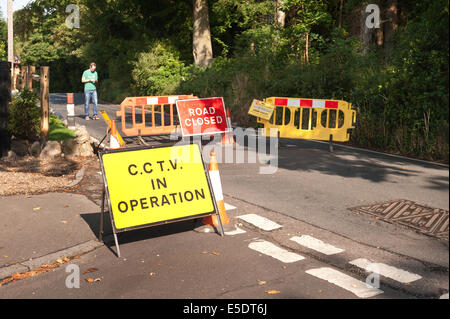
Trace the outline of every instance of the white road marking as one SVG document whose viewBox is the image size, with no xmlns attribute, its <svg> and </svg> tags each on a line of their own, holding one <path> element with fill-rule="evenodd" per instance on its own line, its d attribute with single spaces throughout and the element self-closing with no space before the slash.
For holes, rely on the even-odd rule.
<svg viewBox="0 0 450 319">
<path fill-rule="evenodd" d="M 327 255 L 331 255 L 339 253 L 344 251 L 344 250 L 323 242 L 323 241 L 307 235 L 302 235 L 301 237 L 295 236 L 289 239 L 301 245 L 306 247 L 317 251 Z"/>
<path fill-rule="evenodd" d="M 259 228 L 266 231 L 270 231 L 276 229 L 281 228 L 282 226 L 264 217 L 254 214 L 245 214 L 247 215 L 242 215 L 237 217 Z"/>
<path fill-rule="evenodd" d="M 311 269 L 306 271 L 306 273 L 319 278 L 327 281 L 355 294 L 358 298 L 367 298 L 375 296 L 379 294 L 383 293 L 383 291 L 379 289 L 369 286 L 365 283 L 334 269 L 326 267 Z"/>
<path fill-rule="evenodd" d="M 225 207 L 226 211 L 236 209 L 236 207 L 230 204 L 226 203 L 225 202 Z"/>
<path fill-rule="evenodd" d="M 295 253 L 286 250 L 277 246 L 270 242 L 266 241 L 256 241 L 250 243 L 248 247 L 261 253 L 272 257 L 285 263 L 290 263 L 302 260 L 304 259 L 304 257 Z"/>
<path fill-rule="evenodd" d="M 398 268 L 381 263 L 375 263 L 363 258 L 360 258 L 349 262 L 354 265 L 360 268 L 364 269 L 369 272 L 377 273 L 385 277 L 387 277 L 402 283 L 409 283 L 417 280 L 422 278 L 421 276 Z"/>
<path fill-rule="evenodd" d="M 227 235 L 232 236 L 232 235 L 236 235 L 244 233 L 246 233 L 246 231 L 242 229 L 238 228 L 240 227 L 235 226 L 236 228 L 236 229 L 232 231 L 224 232 L 226 236 Z"/>
</svg>

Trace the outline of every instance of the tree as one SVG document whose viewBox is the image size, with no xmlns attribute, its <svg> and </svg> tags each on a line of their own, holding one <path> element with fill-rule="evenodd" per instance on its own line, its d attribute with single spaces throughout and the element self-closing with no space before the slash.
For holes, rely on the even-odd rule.
<svg viewBox="0 0 450 319">
<path fill-rule="evenodd" d="M 0 60 L 5 60 L 7 59 L 6 44 L 7 30 L 7 26 L 6 21 L 2 18 L 0 17 Z M 2 15 L 1 9 L 0 11 L 0 16 Z"/>
<path fill-rule="evenodd" d="M 193 48 L 194 64 L 197 66 L 207 67 L 211 65 L 213 57 L 210 28 L 209 19 L 208 7 L 207 0 L 193 0 Z"/>
</svg>

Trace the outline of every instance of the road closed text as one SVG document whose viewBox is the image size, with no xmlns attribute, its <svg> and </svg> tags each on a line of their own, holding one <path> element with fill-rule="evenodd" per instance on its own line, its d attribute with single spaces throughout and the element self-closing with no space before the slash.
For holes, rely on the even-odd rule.
<svg viewBox="0 0 450 319">
<path fill-rule="evenodd" d="M 224 121 L 224 117 L 220 115 L 216 115 L 216 109 L 213 107 L 198 107 L 196 108 L 189 108 L 188 111 L 190 118 L 186 118 L 184 121 L 185 127 L 197 126 L 222 124 Z"/>
</svg>

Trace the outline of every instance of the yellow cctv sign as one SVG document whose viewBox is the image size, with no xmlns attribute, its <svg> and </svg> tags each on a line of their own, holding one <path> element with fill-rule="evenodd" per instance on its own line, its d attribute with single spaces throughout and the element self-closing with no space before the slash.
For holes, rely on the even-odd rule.
<svg viewBox="0 0 450 319">
<path fill-rule="evenodd" d="M 101 154 L 101 163 L 109 201 L 109 205 L 114 232 L 117 232 L 185 219 L 201 217 L 217 213 L 214 198 L 211 194 L 209 178 L 205 170 L 199 144 L 189 144 L 169 147 L 125 149 L 112 150 Z"/>
<path fill-rule="evenodd" d="M 275 105 L 262 101 L 255 99 L 254 99 L 249 110 L 248 114 L 267 120 L 269 120 L 270 119 L 275 108 Z"/>
</svg>

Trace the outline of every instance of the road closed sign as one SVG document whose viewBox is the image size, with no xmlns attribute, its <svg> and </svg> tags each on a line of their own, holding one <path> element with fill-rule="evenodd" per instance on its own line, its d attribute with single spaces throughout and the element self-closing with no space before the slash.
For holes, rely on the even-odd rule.
<svg viewBox="0 0 450 319">
<path fill-rule="evenodd" d="M 205 170 L 199 144 L 194 144 L 176 146 L 152 148 L 142 148 L 131 150 L 124 149 L 102 153 L 100 158 L 109 201 L 109 205 L 114 231 L 117 232 L 169 222 L 211 215 L 217 213 L 210 186 L 209 179 Z"/>
<path fill-rule="evenodd" d="M 183 136 L 187 136 L 216 134 L 228 132 L 228 128 L 225 109 L 224 102 L 222 97 L 215 97 L 213 98 L 209 98 L 177 100 L 176 103 L 182 134 Z"/>
</svg>

